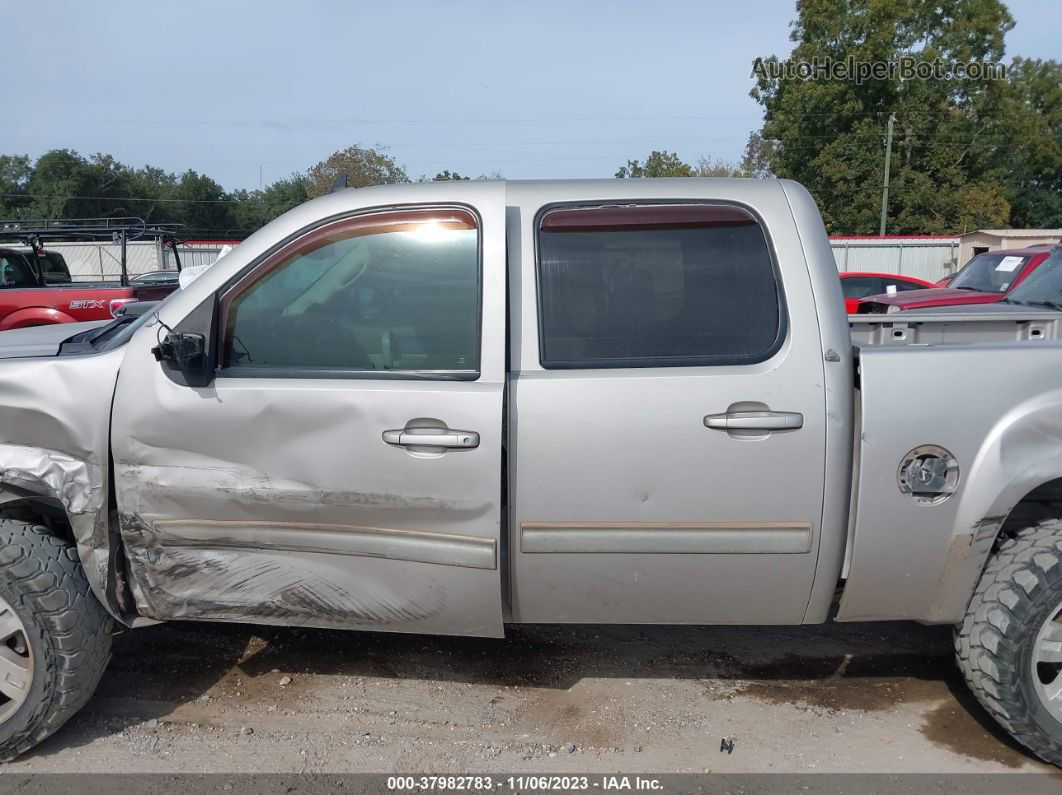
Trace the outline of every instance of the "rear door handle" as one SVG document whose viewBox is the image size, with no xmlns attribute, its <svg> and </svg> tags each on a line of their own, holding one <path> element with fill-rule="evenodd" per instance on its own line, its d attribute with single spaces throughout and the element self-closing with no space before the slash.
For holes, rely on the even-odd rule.
<svg viewBox="0 0 1062 795">
<path fill-rule="evenodd" d="M 418 447 L 422 446 L 433 447 L 468 449 L 479 447 L 480 437 L 477 432 L 431 428 L 420 429 L 412 428 L 384 430 L 382 436 L 383 441 L 391 445 L 407 447 Z"/>
<path fill-rule="evenodd" d="M 728 412 L 706 415 L 703 421 L 706 428 L 727 431 L 742 430 L 760 430 L 767 431 L 800 429 L 803 425 L 803 414 L 796 412 L 751 411 L 747 412 Z"/>
</svg>

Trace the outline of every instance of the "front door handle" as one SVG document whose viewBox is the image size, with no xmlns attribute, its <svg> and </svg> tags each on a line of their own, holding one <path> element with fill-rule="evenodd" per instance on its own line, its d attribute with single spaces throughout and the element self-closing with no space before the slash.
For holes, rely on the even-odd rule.
<svg viewBox="0 0 1062 795">
<path fill-rule="evenodd" d="M 479 447 L 480 437 L 477 432 L 432 428 L 404 428 L 383 431 L 382 437 L 383 441 L 391 445 L 407 447 L 434 447 L 468 449 Z"/>
<path fill-rule="evenodd" d="M 703 421 L 706 428 L 727 431 L 744 430 L 760 430 L 764 431 L 791 430 L 800 429 L 803 425 L 803 414 L 796 412 L 752 411 L 744 412 L 728 412 L 706 415 Z"/>
</svg>

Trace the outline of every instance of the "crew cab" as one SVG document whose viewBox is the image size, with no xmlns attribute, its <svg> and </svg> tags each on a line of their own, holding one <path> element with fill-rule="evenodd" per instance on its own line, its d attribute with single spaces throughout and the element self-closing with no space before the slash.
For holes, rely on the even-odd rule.
<svg viewBox="0 0 1062 795">
<path fill-rule="evenodd" d="M 176 245 L 175 229 L 169 226 L 148 226 L 142 219 L 114 219 L 80 219 L 61 221 L 16 221 L 0 222 L 0 245 L 0 268 L 0 331 L 60 323 L 72 323 L 108 320 L 115 317 L 118 309 L 139 300 L 157 301 L 177 288 L 180 260 Z M 120 278 L 110 281 L 74 282 L 65 259 L 59 252 L 46 249 L 45 243 L 61 241 L 96 241 L 119 244 Z M 126 267 L 126 241 L 145 237 L 153 238 L 173 250 L 177 265 L 173 278 L 162 281 L 131 282 Z"/>
<path fill-rule="evenodd" d="M 1062 397 L 1058 335 L 1030 333 L 1043 311 L 993 325 L 969 327 L 953 345 L 945 322 L 939 344 L 904 344 L 886 317 L 848 318 L 824 225 L 808 191 L 790 181 L 686 178 L 644 180 L 428 183 L 335 191 L 280 216 L 149 312 L 97 344 L 60 345 L 56 355 L 0 359 L 0 754 L 11 759 L 53 732 L 87 700 L 106 665 L 112 622 L 134 628 L 174 618 L 362 630 L 501 637 L 510 623 L 787 624 L 901 619 L 957 626 L 957 661 L 978 698 L 1017 739 L 1045 759 L 1062 763 Z"/>
<path fill-rule="evenodd" d="M 85 322 L 113 318 L 117 309 L 137 300 L 135 288 L 115 282 L 87 283 L 72 283 L 65 261 L 58 253 L 46 252 L 37 259 L 46 267 L 39 268 L 34 264 L 32 254 L 12 248 L 0 248 L 0 331 L 48 324 Z"/>
<path fill-rule="evenodd" d="M 857 303 L 854 313 L 888 313 L 921 309 L 932 309 L 947 306 L 965 306 L 996 303 L 1003 300 L 1026 279 L 1046 260 L 1048 253 L 1046 247 L 1039 246 L 1030 248 L 994 251 L 977 254 L 944 285 L 923 291 L 866 297 Z"/>
</svg>

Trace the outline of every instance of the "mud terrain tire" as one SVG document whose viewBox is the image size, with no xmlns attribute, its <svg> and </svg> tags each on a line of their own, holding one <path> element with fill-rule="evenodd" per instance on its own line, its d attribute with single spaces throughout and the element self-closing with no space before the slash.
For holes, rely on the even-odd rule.
<svg viewBox="0 0 1062 795">
<path fill-rule="evenodd" d="M 1051 676 L 1060 666 L 1033 663 L 1039 647 L 1037 640 L 1048 619 L 1057 616 L 1062 608 L 1062 519 L 1050 519 L 1025 528 L 1001 543 L 984 571 L 970 603 L 966 617 L 956 631 L 955 644 L 958 663 L 975 697 L 1015 739 L 1045 761 L 1062 766 L 1062 726 L 1057 709 L 1049 709 L 1037 691 L 1038 684 Z M 1056 636 L 1062 628 L 1057 621 L 1051 625 Z M 1062 671 L 1057 671 L 1058 684 L 1062 686 Z"/>
<path fill-rule="evenodd" d="M 0 761 L 12 760 L 56 731 L 87 702 L 94 691 L 109 660 L 112 626 L 110 617 L 89 588 L 75 549 L 40 526 L 8 518 L 0 518 L 0 597 L 21 622 L 23 632 L 11 640 L 12 646 L 4 653 L 26 653 L 23 635 L 33 664 L 29 686 L 22 704 L 0 724 Z"/>
</svg>

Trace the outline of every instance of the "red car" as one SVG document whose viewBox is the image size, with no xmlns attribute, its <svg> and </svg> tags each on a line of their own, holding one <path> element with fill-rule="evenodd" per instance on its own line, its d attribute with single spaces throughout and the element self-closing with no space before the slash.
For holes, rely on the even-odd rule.
<svg viewBox="0 0 1062 795">
<path fill-rule="evenodd" d="M 986 252 L 976 255 L 951 279 L 947 286 L 893 295 L 877 295 L 858 302 L 857 313 L 880 313 L 958 305 L 987 304 L 1001 301 L 1049 257 L 1050 251 L 1043 247 Z"/>
<path fill-rule="evenodd" d="M 935 287 L 932 283 L 912 277 L 893 274 L 858 272 L 844 272 L 839 274 L 847 313 L 854 314 L 861 300 L 873 296 L 890 293 L 890 287 L 895 287 L 896 294 L 908 294 L 913 291 Z"/>
</svg>

